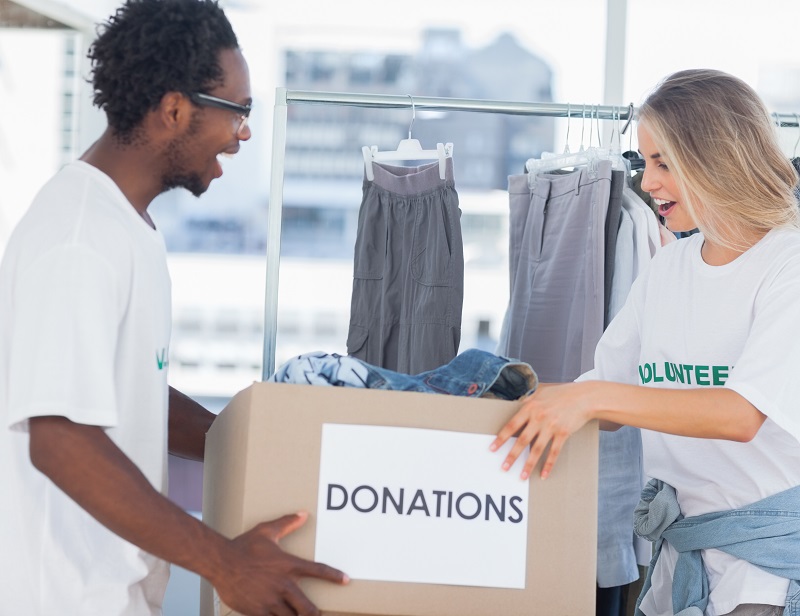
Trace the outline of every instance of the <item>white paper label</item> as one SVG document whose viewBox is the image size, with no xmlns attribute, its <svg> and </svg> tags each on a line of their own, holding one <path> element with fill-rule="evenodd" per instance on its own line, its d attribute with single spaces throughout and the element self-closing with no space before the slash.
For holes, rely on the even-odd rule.
<svg viewBox="0 0 800 616">
<path fill-rule="evenodd" d="M 315 559 L 340 569 L 353 579 L 444 584 L 521 589 L 525 587 L 528 514 L 528 482 L 519 479 L 525 452 L 511 470 L 504 472 L 499 468 L 514 439 L 494 454 L 488 448 L 495 435 L 395 427 L 323 424 L 322 435 Z"/>
</svg>

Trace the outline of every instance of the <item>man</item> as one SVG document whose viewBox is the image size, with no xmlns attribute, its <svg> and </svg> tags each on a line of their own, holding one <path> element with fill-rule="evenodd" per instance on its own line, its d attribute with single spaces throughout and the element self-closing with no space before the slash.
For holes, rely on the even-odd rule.
<svg viewBox="0 0 800 616">
<path fill-rule="evenodd" d="M 94 103 L 106 112 L 109 127 L 79 160 L 65 166 L 44 186 L 11 236 L 0 271 L 0 583 L 4 613 L 48 616 L 55 614 L 93 616 L 160 614 L 170 561 L 209 579 L 224 602 L 242 614 L 319 614 L 296 583 L 305 576 L 346 584 L 345 575 L 325 565 L 296 558 L 279 549 L 277 540 L 303 525 L 308 514 L 300 513 L 262 524 L 232 540 L 222 537 L 164 497 L 167 453 L 202 460 L 205 435 L 215 416 L 167 385 L 166 367 L 170 330 L 170 283 L 163 240 L 146 210 L 154 197 L 180 186 L 200 196 L 222 172 L 216 156 L 234 154 L 251 135 L 247 122 L 251 101 L 248 69 L 231 26 L 216 0 L 128 0 L 104 25 L 89 54 L 93 67 Z"/>
</svg>

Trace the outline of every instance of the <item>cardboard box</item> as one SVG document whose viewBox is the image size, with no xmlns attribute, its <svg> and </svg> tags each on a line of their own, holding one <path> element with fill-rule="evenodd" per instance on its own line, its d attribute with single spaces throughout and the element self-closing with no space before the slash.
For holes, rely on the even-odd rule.
<svg viewBox="0 0 800 616">
<path fill-rule="evenodd" d="M 384 426 L 495 435 L 521 403 L 424 393 L 271 383 L 255 383 L 233 398 L 211 427 L 206 444 L 203 499 L 203 520 L 226 536 L 234 537 L 262 521 L 300 510 L 310 511 L 310 519 L 301 529 L 280 541 L 283 549 L 308 559 L 323 560 L 315 557 L 320 481 L 322 426 Z M 594 614 L 596 578 L 598 424 L 592 421 L 567 442 L 550 477 L 542 482 L 537 474 L 520 489 L 527 492 L 527 547 L 524 553 L 524 588 L 504 588 L 450 584 L 353 579 L 344 587 L 306 578 L 301 584 L 305 593 L 326 615 L 459 616 L 529 615 L 584 616 Z M 233 612 L 221 603 L 209 583 L 201 581 L 201 616 L 227 616 Z M 502 455 L 496 457 L 498 477 Z"/>
</svg>

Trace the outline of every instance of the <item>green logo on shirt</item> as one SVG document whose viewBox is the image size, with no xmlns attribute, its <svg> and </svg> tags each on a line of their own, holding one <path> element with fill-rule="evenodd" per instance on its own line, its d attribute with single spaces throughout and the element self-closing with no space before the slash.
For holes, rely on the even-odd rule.
<svg viewBox="0 0 800 616">
<path fill-rule="evenodd" d="M 684 364 L 669 362 L 662 363 L 652 362 L 639 365 L 638 369 L 642 384 L 663 382 L 664 381 L 681 383 L 698 386 L 721 386 L 725 384 L 732 366 L 723 366 Z"/>
<path fill-rule="evenodd" d="M 168 353 L 166 348 L 162 348 L 160 351 L 156 350 L 156 359 L 158 370 L 162 370 L 169 365 Z"/>
</svg>

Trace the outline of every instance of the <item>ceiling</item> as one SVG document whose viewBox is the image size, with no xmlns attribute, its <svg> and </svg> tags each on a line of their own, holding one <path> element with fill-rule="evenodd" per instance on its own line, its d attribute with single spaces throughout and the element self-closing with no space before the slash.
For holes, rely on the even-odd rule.
<svg viewBox="0 0 800 616">
<path fill-rule="evenodd" d="M 119 0 L 0 0 L 0 28 L 63 29 L 76 30 L 89 33 L 93 33 L 97 23 L 111 14 L 119 4 Z"/>
<path fill-rule="evenodd" d="M 24 28 L 47 29 L 64 29 L 69 27 L 63 23 L 11 0 L 0 0 L 0 28 Z"/>
</svg>

